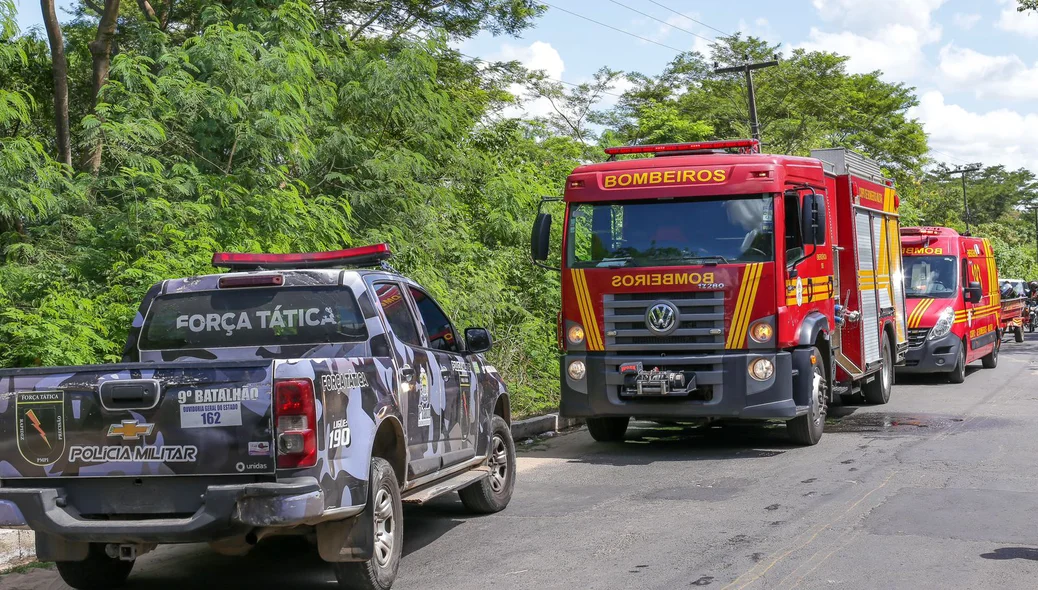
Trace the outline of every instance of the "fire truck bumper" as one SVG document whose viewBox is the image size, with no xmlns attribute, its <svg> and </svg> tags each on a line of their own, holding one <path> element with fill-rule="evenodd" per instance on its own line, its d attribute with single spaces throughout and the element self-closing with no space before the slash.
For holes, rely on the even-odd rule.
<svg viewBox="0 0 1038 590">
<path fill-rule="evenodd" d="M 810 355 L 783 351 L 764 351 L 706 356 L 657 356 L 573 354 L 565 354 L 561 367 L 561 392 L 560 413 L 567 417 L 596 417 L 619 416 L 672 420 L 705 418 L 790 419 L 807 411 L 806 401 L 799 405 L 796 400 L 802 397 L 809 399 Z M 646 370 L 679 371 L 695 375 L 695 390 L 661 393 L 650 389 L 650 395 L 639 395 L 621 373 L 620 366 L 640 363 Z M 762 381 L 750 376 L 750 365 L 760 358 L 768 359 L 774 367 L 771 377 Z M 585 376 L 578 380 L 571 378 L 568 368 L 575 361 L 585 362 Z M 801 389 L 805 390 L 801 396 L 794 394 Z"/>
<path fill-rule="evenodd" d="M 910 347 L 906 352 L 904 365 L 896 367 L 896 373 L 927 373 L 950 372 L 955 368 L 962 344 L 959 336 L 949 333 L 943 337 L 933 340 L 925 339 L 922 344 L 916 347 Z"/>
</svg>

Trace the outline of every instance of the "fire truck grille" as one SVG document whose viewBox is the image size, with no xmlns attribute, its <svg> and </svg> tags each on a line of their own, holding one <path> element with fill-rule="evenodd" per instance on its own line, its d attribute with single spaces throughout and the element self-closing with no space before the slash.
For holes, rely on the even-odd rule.
<svg viewBox="0 0 1038 590">
<path fill-rule="evenodd" d="M 908 329 L 908 340 L 910 348 L 917 348 L 923 345 L 930 329 Z"/>
<path fill-rule="evenodd" d="M 709 292 L 617 294 L 604 296 L 604 315 L 606 335 L 605 350 L 641 352 L 670 351 L 702 353 L 721 353 L 724 348 L 724 300 L 722 291 Z M 669 301 L 678 307 L 680 325 L 668 336 L 658 336 L 646 327 L 645 318 L 648 308 L 660 301 Z"/>
</svg>

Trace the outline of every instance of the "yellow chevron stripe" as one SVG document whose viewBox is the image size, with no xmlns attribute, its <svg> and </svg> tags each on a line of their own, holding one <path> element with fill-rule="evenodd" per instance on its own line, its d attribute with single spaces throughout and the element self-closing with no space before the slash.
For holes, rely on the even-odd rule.
<svg viewBox="0 0 1038 590">
<path fill-rule="evenodd" d="M 909 319 L 909 327 L 914 329 L 918 327 L 925 313 L 935 300 L 931 298 L 927 298 L 920 302 Z"/>
<path fill-rule="evenodd" d="M 737 331 L 738 321 L 740 315 L 746 298 L 750 290 L 749 281 L 752 265 L 748 265 L 745 271 L 739 292 L 737 296 L 736 303 L 729 326 L 729 330 L 728 337 L 726 341 L 726 349 L 733 349 Z"/>
<path fill-rule="evenodd" d="M 584 270 L 580 270 L 580 280 L 582 284 L 583 293 L 587 306 L 589 319 L 589 323 L 591 327 L 590 331 L 595 342 L 595 347 L 593 350 L 604 351 L 604 344 L 602 335 L 599 329 L 595 308 L 591 297 L 589 291 L 586 279 L 586 274 Z"/>
<path fill-rule="evenodd" d="M 762 272 L 763 264 L 757 263 L 748 271 L 752 273 L 751 280 L 751 290 L 744 307 L 736 342 L 736 346 L 741 347 L 746 340 L 748 325 L 750 321 L 754 304 L 759 286 L 759 282 Z"/>
<path fill-rule="evenodd" d="M 584 272 L 582 269 L 572 269 L 572 276 L 574 287 L 581 316 L 581 321 L 585 330 L 586 342 L 588 351 L 598 351 L 603 349 L 594 316 L 594 311 L 585 281 Z"/>
<path fill-rule="evenodd" d="M 745 271 L 736 306 L 732 318 L 728 339 L 726 343 L 726 348 L 731 349 L 741 346 L 745 336 L 743 322 L 744 318 L 748 321 L 751 305 L 752 295 L 755 291 L 755 281 L 759 279 L 759 268 L 761 264 L 757 263 L 748 265 Z"/>
<path fill-rule="evenodd" d="M 592 347 L 592 337 L 589 333 L 589 326 L 585 304 L 582 291 L 582 286 L 579 279 L 580 274 L 580 270 L 576 269 L 571 269 L 571 277 L 578 308 L 581 318 L 581 324 L 585 329 L 585 336 L 587 348 L 590 350 Z"/>
</svg>

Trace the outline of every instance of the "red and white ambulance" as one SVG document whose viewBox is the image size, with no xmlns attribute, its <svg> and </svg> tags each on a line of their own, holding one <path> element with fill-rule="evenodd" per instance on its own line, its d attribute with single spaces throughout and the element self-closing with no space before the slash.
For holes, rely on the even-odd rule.
<svg viewBox="0 0 1038 590">
<path fill-rule="evenodd" d="M 996 264 L 988 239 L 961 235 L 953 229 L 942 227 L 906 227 L 900 229 L 905 291 L 907 301 L 909 346 L 903 366 L 898 367 L 898 373 L 947 373 L 951 383 L 964 382 L 966 365 L 980 359 L 985 368 L 994 368 L 997 364 L 1000 342 L 1000 322 L 1001 306 Z"/>
</svg>

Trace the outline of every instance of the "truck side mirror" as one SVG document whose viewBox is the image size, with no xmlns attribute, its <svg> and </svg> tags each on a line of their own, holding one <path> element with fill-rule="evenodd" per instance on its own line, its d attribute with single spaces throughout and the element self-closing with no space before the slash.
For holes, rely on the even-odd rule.
<svg viewBox="0 0 1038 590">
<path fill-rule="evenodd" d="M 968 283 L 967 292 L 967 302 L 974 303 L 979 303 L 982 298 L 982 288 L 980 282 L 972 281 Z"/>
<path fill-rule="evenodd" d="M 550 214 L 544 213 L 538 213 L 534 222 L 531 238 L 531 255 L 534 261 L 545 261 L 548 257 L 550 246 L 550 241 L 552 218 Z"/>
<path fill-rule="evenodd" d="M 482 353 L 490 350 L 493 344 L 490 332 L 485 328 L 475 327 L 466 328 L 465 333 L 466 347 L 468 352 L 473 353 Z"/>
<path fill-rule="evenodd" d="M 802 240 L 805 245 L 810 244 L 818 245 L 826 242 L 826 211 L 825 196 L 818 194 L 812 193 L 804 196 L 801 211 L 801 222 Z"/>
</svg>

